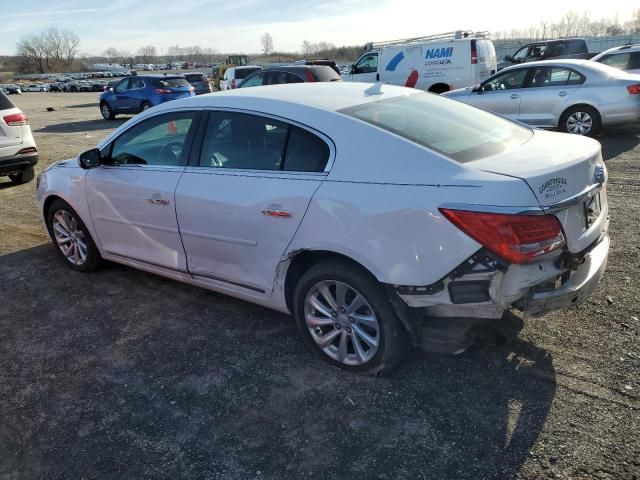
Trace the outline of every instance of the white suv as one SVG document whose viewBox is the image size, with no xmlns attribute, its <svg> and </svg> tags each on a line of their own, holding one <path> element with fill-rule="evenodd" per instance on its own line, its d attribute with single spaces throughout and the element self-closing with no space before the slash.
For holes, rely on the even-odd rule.
<svg viewBox="0 0 640 480">
<path fill-rule="evenodd" d="M 640 44 L 633 45 L 627 45 L 619 47 L 615 47 L 607 50 L 599 54 L 592 58 L 593 61 L 596 61 L 633 74 L 640 74 Z"/>
<path fill-rule="evenodd" d="M 4 93 L 0 92 L 0 176 L 9 176 L 14 183 L 26 183 L 32 180 L 34 176 L 34 167 L 38 160 L 38 152 L 28 122 L 28 118 Z"/>
</svg>

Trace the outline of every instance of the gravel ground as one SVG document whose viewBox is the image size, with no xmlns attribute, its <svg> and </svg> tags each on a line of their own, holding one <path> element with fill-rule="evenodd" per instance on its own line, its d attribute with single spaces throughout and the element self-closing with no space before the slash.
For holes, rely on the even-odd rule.
<svg viewBox="0 0 640 480">
<path fill-rule="evenodd" d="M 346 373 L 322 363 L 305 350 L 289 317 L 253 305 L 117 265 L 88 276 L 68 270 L 49 245 L 34 200 L 34 183 L 17 187 L 0 180 L 0 480 L 30 478 L 230 478 L 394 478 L 456 479 L 509 478 L 640 479 L 640 278 L 640 127 L 610 130 L 600 138 L 609 169 L 612 247 L 607 274 L 593 297 L 580 308 L 552 313 L 541 319 L 524 320 L 510 313 L 465 354 L 455 357 L 415 352 L 392 377 L 376 379 Z M 108 122 L 99 119 L 96 94 L 60 94 L 32 93 L 14 99 L 29 116 L 41 156 L 39 170 L 55 160 L 71 157 L 95 144 L 122 121 Z"/>
</svg>

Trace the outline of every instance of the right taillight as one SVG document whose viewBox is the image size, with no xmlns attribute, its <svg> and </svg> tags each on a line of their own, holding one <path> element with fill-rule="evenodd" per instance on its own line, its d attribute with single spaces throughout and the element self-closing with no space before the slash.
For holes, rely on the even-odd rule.
<svg viewBox="0 0 640 480">
<path fill-rule="evenodd" d="M 167 94 L 172 93 L 171 90 L 162 88 L 156 88 L 155 91 L 156 94 Z"/>
<path fill-rule="evenodd" d="M 504 259 L 517 264 L 527 263 L 539 256 L 552 251 L 565 245 L 565 239 L 558 219 L 552 215 L 526 215 L 504 214 L 448 209 L 439 209 L 443 215 L 461 230 L 492 252 Z"/>
<path fill-rule="evenodd" d="M 631 85 L 627 86 L 627 89 L 630 94 L 640 94 L 640 84 L 633 84 L 635 85 Z"/>
<path fill-rule="evenodd" d="M 10 126 L 14 126 L 27 125 L 28 123 L 28 119 L 27 115 L 21 112 L 22 113 L 18 113 L 5 116 L 3 119 L 6 124 Z"/>
</svg>

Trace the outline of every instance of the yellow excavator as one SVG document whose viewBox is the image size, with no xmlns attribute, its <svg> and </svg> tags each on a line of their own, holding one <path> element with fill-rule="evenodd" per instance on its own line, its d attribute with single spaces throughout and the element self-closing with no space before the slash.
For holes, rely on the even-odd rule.
<svg viewBox="0 0 640 480">
<path fill-rule="evenodd" d="M 215 89 L 219 90 L 220 82 L 228 68 L 239 66 L 246 66 L 248 63 L 248 55 L 231 55 L 225 57 L 225 63 L 212 66 L 211 76 L 212 80 L 212 84 Z"/>
</svg>

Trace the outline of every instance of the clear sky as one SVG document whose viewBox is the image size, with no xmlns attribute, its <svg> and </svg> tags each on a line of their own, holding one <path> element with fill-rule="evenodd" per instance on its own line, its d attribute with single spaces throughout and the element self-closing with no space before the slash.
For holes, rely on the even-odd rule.
<svg viewBox="0 0 640 480">
<path fill-rule="evenodd" d="M 0 54 L 10 55 L 15 53 L 15 43 L 23 35 L 40 31 L 50 27 L 72 28 L 81 37 L 81 53 L 98 55 L 110 46 L 135 52 L 141 46 L 151 44 L 164 50 L 170 45 L 211 47 L 221 52 L 251 53 L 260 51 L 260 36 L 267 31 L 273 36 L 275 49 L 279 51 L 298 51 L 304 39 L 314 42 L 326 41 L 337 45 L 362 44 L 366 42 L 409 37 L 462 29 L 502 31 L 535 25 L 541 20 L 558 20 L 566 11 L 590 12 L 593 18 L 618 16 L 621 22 L 631 19 L 633 8 L 640 8 L 640 3 L 632 0 L 537 0 L 529 2 L 466 0 L 431 2 L 424 0 L 112 0 L 36 0 L 20 1 L 0 0 Z"/>
</svg>

